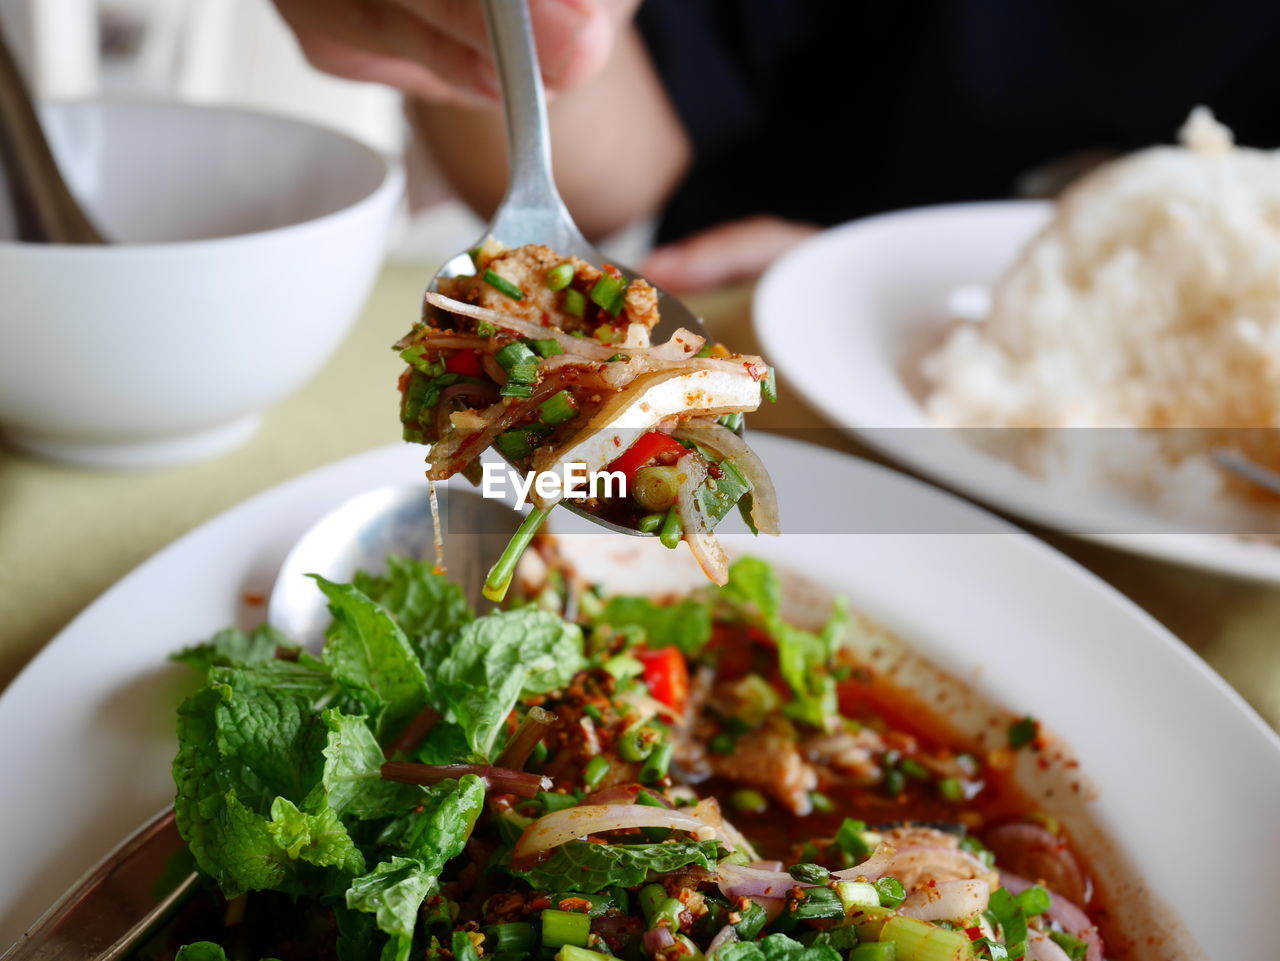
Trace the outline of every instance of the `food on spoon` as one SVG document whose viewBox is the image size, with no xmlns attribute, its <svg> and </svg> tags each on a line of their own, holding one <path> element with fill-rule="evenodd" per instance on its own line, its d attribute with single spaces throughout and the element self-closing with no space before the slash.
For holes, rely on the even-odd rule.
<svg viewBox="0 0 1280 961">
<path fill-rule="evenodd" d="M 1181 132 L 1182 145 L 1146 149 L 1100 168 L 1064 194 L 1048 227 L 1030 243 L 996 287 L 988 317 L 958 326 L 922 367 L 931 387 L 926 408 L 934 422 L 959 427 L 1059 428 L 1064 427 L 1192 428 L 1160 431 L 1019 432 L 1018 460 L 1033 473 L 1058 478 L 1100 471 L 1155 498 L 1167 491 L 1177 506 L 1206 500 L 1220 490 L 1224 478 L 1205 456 L 1217 445 L 1240 447 L 1254 459 L 1280 467 L 1280 448 L 1271 429 L 1280 423 L 1280 152 L 1234 147 L 1231 133 L 1202 108 L 1195 110 Z M 1088 458 L 1086 471 L 1073 469 L 1077 458 Z"/>
<path fill-rule="evenodd" d="M 351 586 L 317 579 L 335 614 L 322 655 L 313 657 L 266 628 L 247 636 L 231 630 L 179 656 L 208 673 L 205 685 L 179 708 L 177 823 L 200 869 L 220 884 L 243 920 L 227 930 L 239 957 L 475 960 L 800 961 L 990 961 L 1017 957 L 1102 961 L 1104 947 L 1086 864 L 1057 823 L 1019 793 L 1006 764 L 928 718 L 911 692 L 892 689 L 849 647 L 842 606 L 815 632 L 782 620 L 780 579 L 753 557 L 735 561 L 728 584 L 664 602 L 581 593 L 579 624 L 561 619 L 567 577 L 550 578 L 525 606 L 476 618 L 453 583 L 415 562 L 392 557 L 385 576 L 358 575 Z M 180 961 L 218 961 L 222 949 L 202 943 Z"/>
<path fill-rule="evenodd" d="M 428 479 L 435 481 L 475 469 L 482 453 L 492 445 L 527 474 L 557 476 L 558 484 L 533 487 L 535 508 L 486 582 L 486 594 L 501 599 L 520 553 L 573 480 L 613 471 L 624 479 L 625 492 L 589 491 L 581 506 L 623 526 L 659 536 L 671 548 L 684 539 L 711 581 L 725 583 L 728 563 L 712 530 L 736 505 L 753 530 L 779 534 L 776 497 L 764 465 L 734 433 L 745 414 L 774 396 L 773 373 L 759 357 L 733 354 L 682 328 L 661 346 L 650 344 L 650 332 L 659 320 L 657 293 L 644 279 L 626 280 L 614 266 L 596 267 L 535 244 L 507 250 L 491 240 L 472 253 L 475 275 L 439 280 L 439 292 L 426 295 L 435 311 L 396 345 L 409 366 L 401 377 L 401 417 L 407 440 L 430 444 Z"/>
</svg>

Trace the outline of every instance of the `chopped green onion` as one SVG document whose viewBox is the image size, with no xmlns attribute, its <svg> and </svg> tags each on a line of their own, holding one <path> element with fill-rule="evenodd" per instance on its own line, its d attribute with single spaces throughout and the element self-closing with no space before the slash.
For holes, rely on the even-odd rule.
<svg viewBox="0 0 1280 961">
<path fill-rule="evenodd" d="M 618 315 L 623 307 L 626 287 L 626 280 L 615 278 L 606 274 L 601 276 L 590 292 L 590 299 L 602 309 L 614 316 Z"/>
<path fill-rule="evenodd" d="M 657 912 L 667 899 L 666 889 L 660 884 L 652 882 L 641 889 L 638 896 L 639 904 L 645 920 L 651 922 Z"/>
<path fill-rule="evenodd" d="M 669 806 L 661 800 L 657 792 L 650 789 L 640 789 L 636 795 L 636 803 L 641 806 L 646 806 L 665 809 Z"/>
<path fill-rule="evenodd" d="M 859 820 L 845 818 L 834 837 L 834 844 L 842 851 L 856 861 L 864 860 L 871 854 L 871 848 L 863 837 L 867 825 Z"/>
<path fill-rule="evenodd" d="M 990 892 L 988 917 L 1001 928 L 1004 942 L 1012 954 L 1018 954 L 1025 949 L 1024 943 L 1027 937 L 1027 926 L 1025 914 L 1015 898 L 1007 889 L 1002 887 Z"/>
<path fill-rule="evenodd" d="M 578 800 L 571 795 L 548 792 L 538 792 L 536 798 L 548 813 L 552 813 L 577 806 Z"/>
<path fill-rule="evenodd" d="M 482 592 L 487 599 L 497 602 L 503 600 L 509 587 L 518 560 L 550 513 L 551 508 L 536 508 L 528 514 L 497 561 L 487 575 Z"/>
<path fill-rule="evenodd" d="M 872 883 L 866 882 L 840 880 L 835 884 L 835 889 L 842 902 L 847 913 L 859 908 L 881 908 L 879 894 Z"/>
<path fill-rule="evenodd" d="M 410 346 L 399 353 L 400 358 L 417 370 L 428 376 L 433 378 L 445 373 L 445 365 L 441 360 L 431 361 L 426 356 L 426 348 L 419 346 Z"/>
<path fill-rule="evenodd" d="M 578 908 L 578 904 L 572 904 L 568 907 L 564 906 L 566 901 L 576 902 L 587 901 L 589 906 L 586 912 L 590 917 L 599 917 L 608 913 L 615 907 L 612 897 L 607 894 L 599 893 L 593 894 L 573 892 L 567 892 L 550 895 L 553 908 L 565 910 L 574 910 Z"/>
<path fill-rule="evenodd" d="M 601 711 L 593 704 L 588 703 L 583 706 L 583 712 L 596 723 L 602 723 L 604 719 Z"/>
<path fill-rule="evenodd" d="M 575 945 L 565 944 L 554 957 L 554 961 L 616 961 L 613 955 L 584 948 Z"/>
<path fill-rule="evenodd" d="M 905 898 L 905 888 L 898 879 L 891 877 L 883 877 L 872 883 L 879 897 L 881 906 L 892 908 L 897 908 Z"/>
<path fill-rule="evenodd" d="M 842 926 L 820 931 L 813 931 L 801 936 L 801 942 L 811 946 L 826 945 L 838 951 L 846 951 L 855 947 L 859 940 L 855 928 L 848 926 Z"/>
<path fill-rule="evenodd" d="M 607 661 L 602 665 L 603 669 L 614 677 L 620 680 L 638 676 L 643 673 L 644 667 L 640 661 L 626 654 L 621 654 L 615 656 Z"/>
<path fill-rule="evenodd" d="M 971 943 L 965 933 L 946 929 L 905 916 L 895 916 L 885 923 L 880 933 L 879 941 L 883 943 L 890 942 L 896 945 L 896 961 L 969 961 L 975 957 Z"/>
<path fill-rule="evenodd" d="M 822 885 L 827 883 L 830 878 L 830 870 L 816 863 L 800 863 L 790 867 L 787 872 L 796 880 L 803 883 Z"/>
<path fill-rule="evenodd" d="M 481 320 L 476 323 L 476 335 L 483 337 L 493 337 L 497 332 L 497 328 L 492 322 Z"/>
<path fill-rule="evenodd" d="M 517 341 L 506 345 L 494 354 L 494 358 L 501 367 L 513 376 L 517 374 L 526 375 L 531 373 L 536 376 L 538 358 L 530 348 L 522 342 Z M 533 379 L 526 376 L 524 379 Z"/>
<path fill-rule="evenodd" d="M 835 803 L 826 795 L 817 791 L 810 792 L 810 801 L 815 812 L 820 813 L 833 813 L 835 810 Z"/>
<path fill-rule="evenodd" d="M 736 739 L 732 734 L 727 731 L 722 731 L 713 736 L 708 743 L 708 748 L 711 753 L 719 755 L 727 755 L 732 754 L 736 746 Z"/>
<path fill-rule="evenodd" d="M 573 397 L 568 390 L 561 390 L 539 406 L 539 415 L 542 422 L 549 426 L 557 426 L 577 416 L 578 409 Z"/>
<path fill-rule="evenodd" d="M 741 429 L 744 420 L 744 416 L 742 412 L 736 412 L 719 416 L 718 423 L 731 431 L 736 432 Z"/>
<path fill-rule="evenodd" d="M 581 292 L 573 288 L 569 288 L 564 291 L 562 305 L 563 309 L 565 313 L 575 317 L 582 317 L 584 313 L 586 304 L 586 298 Z"/>
<path fill-rule="evenodd" d="M 652 752 L 653 746 L 645 738 L 641 729 L 634 729 L 624 733 L 617 742 L 617 750 L 620 757 L 630 763 L 639 763 L 645 761 Z"/>
<path fill-rule="evenodd" d="M 487 926 L 483 929 L 486 936 L 492 943 L 486 946 L 486 956 L 502 951 L 525 953 L 531 952 L 536 942 L 536 935 L 532 925 L 524 922 L 514 922 Z"/>
<path fill-rule="evenodd" d="M 736 809 L 748 813 L 762 813 L 767 809 L 768 803 L 766 798 L 759 791 L 749 788 L 742 788 L 731 792 L 730 801 Z"/>
<path fill-rule="evenodd" d="M 777 396 L 776 373 L 773 367 L 769 367 L 766 375 L 761 384 L 761 391 L 763 399 L 770 402 L 777 402 Z"/>
<path fill-rule="evenodd" d="M 532 339 L 527 342 L 532 350 L 542 358 L 548 358 L 559 355 L 564 353 L 564 349 L 558 341 L 554 339 Z"/>
<path fill-rule="evenodd" d="M 508 397 L 531 398 L 535 385 L 514 380 L 509 380 L 499 391 L 500 396 Z"/>
<path fill-rule="evenodd" d="M 542 942 L 545 947 L 560 947 L 566 945 L 585 947 L 590 931 L 591 917 L 584 913 L 547 909 L 542 911 Z"/>
<path fill-rule="evenodd" d="M 665 513 L 653 513 L 642 517 L 637 523 L 637 530 L 643 533 L 656 533 L 661 527 L 665 519 Z"/>
<path fill-rule="evenodd" d="M 1049 936 L 1067 955 L 1073 961 L 1084 961 L 1088 952 L 1088 943 L 1065 932 L 1050 931 Z"/>
<path fill-rule="evenodd" d="M 476 269 L 479 269 L 479 258 L 483 249 L 483 245 L 469 249 L 467 253 L 473 264 Z"/>
<path fill-rule="evenodd" d="M 553 291 L 558 291 L 567 288 L 574 278 L 575 272 L 574 265 L 568 261 L 553 268 L 546 273 L 546 284 Z"/>
<path fill-rule="evenodd" d="M 848 957 L 848 961 L 897 961 L 897 945 L 893 942 L 864 942 L 854 947 Z"/>
<path fill-rule="evenodd" d="M 752 900 L 747 908 L 741 911 L 741 920 L 734 925 L 734 929 L 741 941 L 753 941 L 763 929 L 768 919 L 767 913 L 763 906 Z"/>
<path fill-rule="evenodd" d="M 931 778 L 931 773 L 921 764 L 917 761 L 911 758 L 906 758 L 901 761 L 899 766 L 904 774 L 916 780 L 927 780 Z"/>
<path fill-rule="evenodd" d="M 655 745 L 639 772 L 639 779 L 641 783 L 651 783 L 660 779 L 666 777 L 674 751 L 674 745 L 669 742 L 663 742 Z"/>
<path fill-rule="evenodd" d="M 632 478 L 629 494 L 644 509 L 651 512 L 666 511 L 674 506 L 679 492 L 681 473 L 676 467 L 653 465 L 638 469 Z"/>
<path fill-rule="evenodd" d="M 686 910 L 684 905 L 679 899 L 667 897 L 663 900 L 653 912 L 649 920 L 649 927 L 654 928 L 666 925 L 673 934 L 679 931 L 681 925 L 680 916 Z"/>
<path fill-rule="evenodd" d="M 1039 722 L 1029 715 L 1010 725 L 1008 732 L 1008 739 L 1010 747 L 1016 750 L 1034 741 L 1039 734 Z"/>
<path fill-rule="evenodd" d="M 491 269 L 486 269 L 483 275 L 483 280 L 501 293 L 514 300 L 522 300 L 524 296 L 522 289 Z"/>
<path fill-rule="evenodd" d="M 608 358 L 606 362 L 624 362 L 630 360 L 627 355 L 620 353 L 616 353 L 609 358 Z"/>
<path fill-rule="evenodd" d="M 600 756 L 591 759 L 582 770 L 582 787 L 589 791 L 593 791 L 609 772 L 609 760 Z"/>
<path fill-rule="evenodd" d="M 835 891 L 825 887 L 805 888 L 806 898 L 797 899 L 793 906 L 789 905 L 789 913 L 795 920 L 816 920 L 843 917 L 845 912 L 844 906 Z"/>
<path fill-rule="evenodd" d="M 675 549 L 683 538 L 683 527 L 676 506 L 673 505 L 667 512 L 659 535 L 662 545 L 670 549 Z"/>
<path fill-rule="evenodd" d="M 715 352 L 715 344 L 708 342 L 706 342 L 695 355 L 696 358 L 707 358 L 712 356 Z"/>
<path fill-rule="evenodd" d="M 964 790 L 962 782 L 958 778 L 952 777 L 942 779 L 938 783 L 938 788 L 939 792 L 944 799 L 953 803 L 961 803 L 964 799 Z"/>
<path fill-rule="evenodd" d="M 905 787 L 905 779 L 903 773 L 897 767 L 885 769 L 882 786 L 886 794 L 890 797 L 896 797 L 902 794 Z"/>
<path fill-rule="evenodd" d="M 504 457 L 510 460 L 518 460 L 531 455 L 537 442 L 545 436 L 546 431 L 538 426 L 516 428 L 498 435 L 494 438 L 494 443 Z"/>
<path fill-rule="evenodd" d="M 1052 899 L 1050 893 L 1044 888 L 1038 885 L 1033 885 L 1016 896 L 1016 901 L 1026 916 L 1030 917 L 1046 913 L 1050 908 Z"/>
<path fill-rule="evenodd" d="M 545 742 L 539 741 L 535 746 L 530 758 L 530 763 L 536 766 L 546 762 L 549 752 Z"/>
</svg>

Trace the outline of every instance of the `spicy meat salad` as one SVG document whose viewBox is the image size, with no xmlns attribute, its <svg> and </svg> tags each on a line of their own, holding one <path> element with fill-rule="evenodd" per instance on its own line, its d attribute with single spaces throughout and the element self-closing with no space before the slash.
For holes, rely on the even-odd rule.
<svg viewBox="0 0 1280 961">
<path fill-rule="evenodd" d="M 601 473 L 621 475 L 621 486 L 582 491 L 579 505 L 625 527 L 657 536 L 670 548 L 685 540 L 711 581 L 725 583 L 728 563 L 711 530 L 737 507 L 753 531 L 780 532 L 773 483 L 758 458 L 737 435 L 743 414 L 776 397 L 773 371 L 758 357 L 734 354 L 683 328 L 655 347 L 649 337 L 659 319 L 657 291 L 641 279 L 628 280 L 610 264 L 598 269 L 576 257 L 565 258 L 538 244 L 507 250 L 491 241 L 472 252 L 475 275 L 443 279 L 426 300 L 436 309 L 396 345 L 408 366 L 401 376 L 401 419 L 406 440 L 430 445 L 428 478 L 436 482 L 461 471 L 475 480 L 481 454 L 491 446 L 525 473 L 558 475 L 558 484 L 532 486 L 534 510 L 486 585 L 488 595 L 501 599 L 518 556 L 550 510 L 564 497 L 571 470 L 581 477 Z"/>
<path fill-rule="evenodd" d="M 1102 961 L 1089 875 L 1055 820 L 1012 794 L 995 755 L 1034 749 L 1040 733 L 1031 719 L 1014 724 L 999 751 L 978 751 L 939 731 L 913 725 L 847 645 L 841 608 L 816 632 L 783 621 L 779 580 L 766 564 L 748 557 L 733 564 L 727 585 L 666 602 L 578 593 L 576 622 L 561 617 L 565 579 L 552 578 L 534 599 L 476 618 L 457 586 L 419 563 L 392 558 L 386 574 L 340 585 L 317 578 L 335 618 L 319 657 L 297 648 L 271 629 L 226 632 L 178 657 L 206 672 L 206 684 L 180 707 L 176 815 L 196 863 L 228 899 L 216 935 L 234 956 L 382 961 L 611 961 L 965 961 L 1015 959 Z M 182 961 L 220 960 L 223 948 L 204 942 L 183 948 Z"/>
</svg>

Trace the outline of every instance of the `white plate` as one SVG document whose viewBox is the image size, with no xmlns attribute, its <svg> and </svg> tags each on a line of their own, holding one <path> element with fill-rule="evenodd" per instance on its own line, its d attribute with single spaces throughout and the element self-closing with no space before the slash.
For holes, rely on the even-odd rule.
<svg viewBox="0 0 1280 961">
<path fill-rule="evenodd" d="M 912 372 L 921 356 L 949 324 L 948 297 L 958 288 L 992 284 L 1009 267 L 1022 247 L 1050 217 L 1051 205 L 1039 202 L 993 202 L 929 207 L 872 217 L 827 230 L 791 251 L 768 271 L 755 294 L 754 319 L 764 353 L 779 369 L 785 390 L 798 392 L 835 425 L 849 430 L 886 456 L 969 496 L 1044 525 L 1128 551 L 1244 577 L 1280 582 L 1280 549 L 1263 542 L 1181 528 L 1154 509 L 1111 492 L 1055 489 L 962 441 L 956 432 L 932 427 L 922 410 Z M 1274 516 L 1257 529 L 1274 529 Z"/>
<path fill-rule="evenodd" d="M 1280 903 L 1280 822 L 1273 816 L 1280 793 L 1280 740 L 1216 675 L 1136 606 L 1030 536 L 949 495 L 864 462 L 793 442 L 753 437 L 779 482 L 784 523 L 814 501 L 829 505 L 831 534 L 789 535 L 776 539 L 728 535 L 731 549 L 746 548 L 847 594 L 855 607 L 905 638 L 936 665 L 974 683 L 985 699 L 1036 715 L 1075 749 L 1083 770 L 1101 789 L 1088 804 L 1068 790 L 1049 802 L 1082 834 L 1085 814 L 1111 835 L 1115 844 L 1091 850 L 1104 875 L 1127 861 L 1141 865 L 1152 897 L 1170 904 L 1217 957 L 1251 957 L 1272 938 L 1274 904 Z M 297 478 L 216 518 L 153 557 L 100 598 L 45 648 L 0 698 L 0 792 L 0 945 L 10 942 L 75 877 L 171 797 L 174 706 L 194 681 L 186 668 L 166 663 L 165 655 L 230 623 L 262 616 L 242 601 L 245 592 L 266 592 L 285 552 L 304 529 L 330 508 L 362 490 L 421 476 L 421 453 L 405 445 L 368 453 Z M 690 564 L 633 538 L 565 537 L 593 574 L 641 564 L 645 577 L 688 584 Z M 838 533 L 900 529 L 912 525 L 951 534 Z M 1144 897 L 1131 891 L 1116 908 L 1126 913 Z"/>
</svg>

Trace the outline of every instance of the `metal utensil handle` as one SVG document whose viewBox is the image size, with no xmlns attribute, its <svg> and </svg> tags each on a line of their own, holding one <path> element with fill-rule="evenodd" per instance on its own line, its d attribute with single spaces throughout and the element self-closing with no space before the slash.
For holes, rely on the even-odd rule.
<svg viewBox="0 0 1280 961">
<path fill-rule="evenodd" d="M 506 118 L 509 171 L 509 186 L 501 207 L 562 213 L 564 206 L 555 185 L 552 169 L 550 136 L 545 97 L 527 0 L 485 0 L 484 9 L 497 62 Z"/>
<path fill-rule="evenodd" d="M 104 242 L 102 236 L 81 209 L 62 177 L 44 134 L 32 102 L 29 89 L 2 33 L 0 33 L 0 160 L 4 165 L 20 239 L 28 242 L 81 243 L 95 244 Z"/>
</svg>

